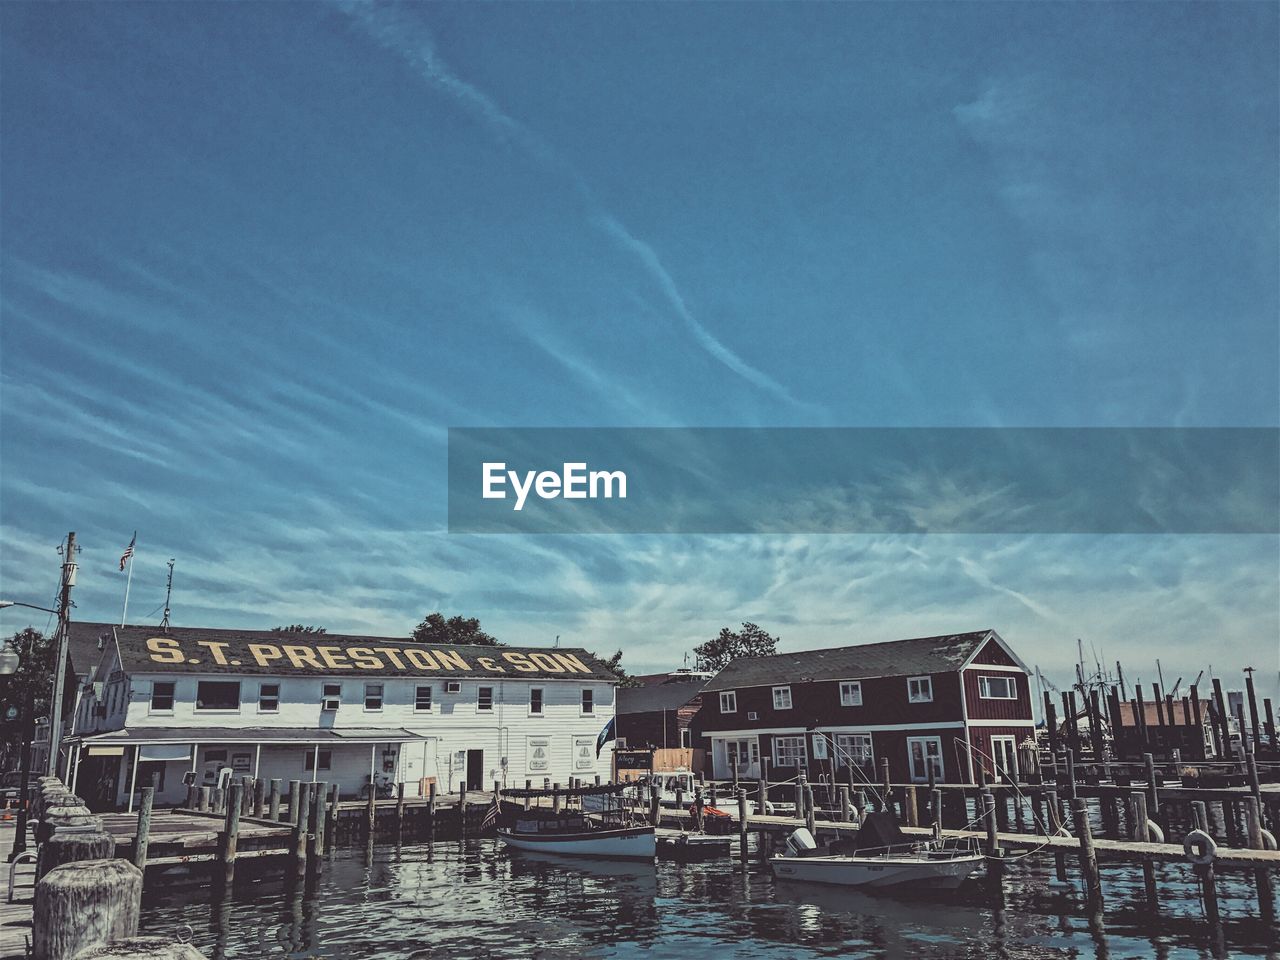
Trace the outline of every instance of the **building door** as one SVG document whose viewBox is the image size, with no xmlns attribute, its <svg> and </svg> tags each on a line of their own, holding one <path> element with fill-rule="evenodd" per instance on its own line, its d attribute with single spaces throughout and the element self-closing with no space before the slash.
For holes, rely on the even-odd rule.
<svg viewBox="0 0 1280 960">
<path fill-rule="evenodd" d="M 944 781 L 944 772 L 940 737 L 908 737 L 907 742 L 911 781 L 919 783 L 928 781 L 929 769 L 932 765 L 937 781 Z"/>
<path fill-rule="evenodd" d="M 737 773 L 740 778 L 756 778 L 760 776 L 759 765 L 759 749 L 757 739 L 750 739 L 725 740 L 727 769 L 725 775 L 731 775 L 736 759 Z"/>
<path fill-rule="evenodd" d="M 1016 739 L 1012 736 L 993 736 L 991 740 L 992 754 L 996 776 L 1016 783 L 1018 775 L 1018 765 Z"/>
<path fill-rule="evenodd" d="M 466 784 L 468 790 L 481 790 L 485 789 L 484 780 L 484 749 L 467 749 Z"/>
</svg>

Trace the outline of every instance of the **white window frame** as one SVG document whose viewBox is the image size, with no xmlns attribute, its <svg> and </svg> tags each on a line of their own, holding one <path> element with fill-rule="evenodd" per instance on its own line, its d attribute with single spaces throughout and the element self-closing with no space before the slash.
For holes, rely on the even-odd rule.
<svg viewBox="0 0 1280 960">
<path fill-rule="evenodd" d="M 840 698 L 840 705 L 846 707 L 853 707 L 862 706 L 863 702 L 861 681 L 841 681 L 839 686 Z"/>
<path fill-rule="evenodd" d="M 230 715 L 239 713 L 243 702 L 242 697 L 242 682 L 237 680 L 226 681 L 222 680 L 203 680 L 197 682 L 196 692 L 193 702 L 194 712 Z M 237 690 L 237 704 L 235 708 L 223 707 L 200 707 L 199 683 L 235 683 Z"/>
<path fill-rule="evenodd" d="M 1018 699 L 1017 679 L 1016 674 L 1009 674 L 991 675 L 979 674 L 979 693 L 981 699 L 1014 701 Z M 998 695 L 991 692 L 991 682 L 1005 683 L 1009 695 Z"/>
<path fill-rule="evenodd" d="M 837 733 L 835 737 L 838 766 L 846 766 L 851 763 L 863 767 L 874 767 L 875 760 L 874 749 L 874 741 L 871 733 Z"/>
<path fill-rule="evenodd" d="M 343 685 L 341 682 L 322 682 L 321 687 L 321 696 L 320 700 L 322 708 L 327 700 L 334 700 L 338 701 L 338 708 L 341 707 L 343 696 L 342 697 Z M 336 693 L 329 693 L 331 689 L 336 690 Z"/>
<path fill-rule="evenodd" d="M 720 713 L 723 714 L 737 713 L 736 691 L 722 691 L 719 695 Z"/>
<path fill-rule="evenodd" d="M 682 727 L 679 732 L 680 736 L 680 747 L 683 749 L 690 749 L 692 746 L 692 739 L 691 730 L 687 727 Z"/>
<path fill-rule="evenodd" d="M 775 736 L 773 740 L 774 762 L 776 766 L 786 766 L 807 767 L 808 759 L 807 736 L 802 734 L 791 736 Z M 785 741 L 791 749 L 798 746 L 799 763 L 792 760 L 784 760 L 780 749 Z M 789 753 L 795 752 L 789 749 Z"/>
<path fill-rule="evenodd" d="M 477 686 L 477 693 L 476 708 L 478 712 L 483 712 L 488 713 L 493 711 L 494 707 L 494 692 L 495 688 L 491 686 Z M 488 706 L 482 706 L 483 692 L 488 690 Z"/>
<path fill-rule="evenodd" d="M 541 687 L 530 687 L 529 692 L 529 699 L 528 710 L 530 716 L 541 716 L 545 715 L 546 701 L 545 688 Z M 535 710 L 534 702 L 534 694 L 537 693 L 537 706 Z"/>
<path fill-rule="evenodd" d="M 281 684 L 278 681 L 274 682 L 260 682 L 258 691 L 257 706 L 258 713 L 275 714 L 279 713 L 280 709 L 280 700 Z M 275 687 L 276 692 L 274 697 L 267 697 L 264 693 L 265 687 Z M 263 704 L 264 699 L 275 699 L 275 708 L 264 707 Z"/>
<path fill-rule="evenodd" d="M 938 748 L 936 756 L 936 778 L 938 782 L 945 782 L 945 762 L 942 750 L 941 737 L 937 736 L 906 737 L 908 772 L 912 782 L 919 783 L 928 781 L 928 765 L 931 759 L 928 750 L 928 743 L 935 743 Z M 914 768 L 912 746 L 917 742 L 925 745 L 922 750 L 925 759 L 926 767 L 924 771 L 918 774 Z"/>
<path fill-rule="evenodd" d="M 385 683 L 379 682 L 366 682 L 364 685 L 364 712 L 382 712 L 385 702 Z M 376 699 L 378 706 L 370 706 L 370 699 Z M 371 696 L 371 688 L 377 688 L 377 695 Z"/>
<path fill-rule="evenodd" d="M 773 710 L 787 710 L 792 709 L 793 703 L 790 685 L 784 685 L 782 686 L 776 686 L 772 688 Z M 785 704 L 780 703 L 780 695 L 785 696 Z"/>
<path fill-rule="evenodd" d="M 434 711 L 434 692 L 433 685 L 429 684 L 416 684 L 414 692 L 414 709 L 415 713 L 429 713 Z M 422 699 L 420 691 L 427 690 L 426 700 L 427 704 L 425 707 L 420 705 Z"/>
<path fill-rule="evenodd" d="M 934 696 L 931 675 L 910 677 L 907 679 L 908 695 L 908 701 L 911 703 L 930 703 L 934 701 Z M 917 696 L 912 689 L 912 685 L 922 680 L 927 687 L 928 696 Z"/>
<path fill-rule="evenodd" d="M 148 715 L 172 716 L 174 712 L 174 705 L 176 702 L 176 682 L 172 681 L 153 681 L 151 696 L 148 703 Z M 168 685 L 170 688 L 170 705 L 168 709 L 159 709 L 154 706 L 155 698 L 155 688 L 159 685 Z"/>
<path fill-rule="evenodd" d="M 581 689 L 580 700 L 580 716 L 595 716 L 594 688 L 585 687 Z"/>
</svg>

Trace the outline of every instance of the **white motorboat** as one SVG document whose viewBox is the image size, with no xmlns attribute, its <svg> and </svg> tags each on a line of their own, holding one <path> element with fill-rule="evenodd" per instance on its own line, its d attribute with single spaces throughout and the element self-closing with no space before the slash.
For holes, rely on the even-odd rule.
<svg viewBox="0 0 1280 960">
<path fill-rule="evenodd" d="M 919 889 L 953 889 L 960 886 L 983 862 L 984 858 L 974 841 L 930 839 L 914 842 L 905 837 L 891 815 L 883 813 L 869 813 L 851 845 L 834 844 L 832 852 L 822 853 L 808 829 L 795 830 L 787 839 L 787 854 L 773 856 L 770 861 L 775 876 L 786 879 L 864 888 L 889 888 L 907 886 Z"/>
<path fill-rule="evenodd" d="M 504 792 L 506 798 L 523 800 L 526 805 L 522 808 L 512 803 L 505 808 L 496 835 L 506 845 L 518 850 L 561 855 L 597 858 L 653 861 L 656 854 L 655 827 L 634 820 L 620 800 L 622 785 L 600 786 L 570 788 L 562 791 L 530 790 L 509 790 Z M 552 799 L 552 808 L 531 805 L 530 801 Z"/>
<path fill-rule="evenodd" d="M 590 820 L 581 820 L 576 824 L 550 821 L 517 821 L 513 829 L 499 829 L 497 835 L 502 842 L 515 849 L 544 853 L 598 858 L 619 859 L 653 860 L 656 853 L 655 829 L 651 826 L 624 827 L 592 826 Z"/>
</svg>

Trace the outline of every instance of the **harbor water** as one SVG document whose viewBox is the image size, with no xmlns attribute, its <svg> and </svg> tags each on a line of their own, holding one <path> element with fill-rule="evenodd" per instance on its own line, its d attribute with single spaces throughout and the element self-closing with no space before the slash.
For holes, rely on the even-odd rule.
<svg viewBox="0 0 1280 960">
<path fill-rule="evenodd" d="M 142 932 L 189 938 L 210 960 L 260 960 L 267 957 L 401 960 L 439 956 L 457 960 L 512 958 L 615 958 L 670 957 L 686 960 L 788 960 L 813 957 L 870 958 L 1121 958 L 1280 957 L 1275 927 L 1261 923 L 1251 876 L 1221 871 L 1218 882 L 1226 946 L 1211 939 L 1193 876 L 1183 864 L 1157 867 L 1161 904 L 1155 914 L 1144 903 L 1142 870 L 1120 865 L 1104 865 L 1105 918 L 1101 926 L 1087 919 L 1076 884 L 1056 882 L 1052 856 L 1031 856 L 1008 865 L 999 894 L 982 878 L 951 894 L 879 895 L 775 880 L 757 857 L 744 869 L 735 859 L 696 864 L 598 862 L 508 851 L 491 839 L 337 849 L 327 861 L 322 875 L 304 884 L 283 880 L 275 873 L 239 884 L 228 896 L 211 899 L 209 886 L 192 880 L 150 884 L 143 903 Z M 1076 863 L 1068 859 L 1069 876 L 1076 880 Z"/>
</svg>

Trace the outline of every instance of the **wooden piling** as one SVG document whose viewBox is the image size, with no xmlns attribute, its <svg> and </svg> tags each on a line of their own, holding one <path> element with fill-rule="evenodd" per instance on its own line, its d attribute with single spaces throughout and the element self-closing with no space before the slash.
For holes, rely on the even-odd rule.
<svg viewBox="0 0 1280 960">
<path fill-rule="evenodd" d="M 327 825 L 325 829 L 323 849 L 325 853 L 331 853 L 334 846 L 338 830 L 340 791 L 339 786 L 336 782 L 331 788 L 329 796 Z"/>
<path fill-rule="evenodd" d="M 881 799 L 882 809 L 886 812 L 893 813 L 893 801 L 889 762 L 888 757 L 881 757 L 881 777 L 883 794 Z"/>
<path fill-rule="evenodd" d="M 919 826 L 919 821 L 917 801 L 917 787 L 913 784 L 907 785 L 904 789 L 904 798 L 905 818 L 907 826 L 914 827 Z"/>
<path fill-rule="evenodd" d="M 1201 880 L 1202 898 L 1205 908 L 1206 918 L 1217 937 L 1221 932 L 1221 927 L 1214 868 L 1211 862 L 1207 864 L 1194 866 Z M 1206 802 L 1202 801 L 1193 801 L 1191 805 L 1196 829 L 1209 833 L 1209 827 Z"/>
<path fill-rule="evenodd" d="M 124 860 L 96 859 L 64 864 L 47 874 L 38 882 L 32 916 L 32 954 L 40 960 L 69 960 L 83 951 L 108 942 L 135 936 L 138 928 L 143 876 L 139 869 Z"/>
<path fill-rule="evenodd" d="M 846 786 L 841 785 L 838 789 L 838 800 L 840 812 L 840 820 L 846 823 L 851 822 L 851 808 L 850 789 Z"/>
<path fill-rule="evenodd" d="M 813 787 L 806 782 L 804 785 L 804 814 L 806 826 L 812 835 L 816 831 L 816 814 L 814 800 Z"/>
<path fill-rule="evenodd" d="M 436 809 L 437 785 L 434 780 L 430 782 L 428 792 L 428 840 L 432 841 L 435 835 L 436 821 Z"/>
<path fill-rule="evenodd" d="M 1059 835 L 1063 824 L 1061 803 L 1056 789 L 1050 788 L 1045 791 L 1048 826 L 1051 835 Z M 1067 882 L 1067 877 L 1064 852 L 1055 848 L 1054 854 L 1056 879 L 1060 882 Z"/>
<path fill-rule="evenodd" d="M 198 806 L 200 794 L 200 788 L 194 784 L 190 784 L 187 788 L 187 794 L 185 804 L 186 809 L 195 810 Z"/>
<path fill-rule="evenodd" d="M 1147 795 L 1141 791 L 1132 791 L 1130 797 L 1130 838 L 1137 842 L 1150 842 L 1149 813 L 1147 806 Z M 1158 890 L 1155 882 L 1154 865 L 1150 860 L 1144 860 L 1142 864 L 1145 892 L 1148 903 L 1154 910 L 1158 904 Z"/>
<path fill-rule="evenodd" d="M 268 811 L 269 820 L 276 821 L 280 821 L 281 791 L 281 780 L 277 778 L 270 781 L 270 789 Z"/>
<path fill-rule="evenodd" d="M 289 808 L 293 818 L 293 828 L 291 836 L 291 844 L 295 876 L 304 877 L 306 873 L 307 863 L 308 824 L 309 818 L 308 809 L 311 786 L 310 782 L 293 781 Z"/>
<path fill-rule="evenodd" d="M 219 847 L 219 859 L 222 867 L 221 876 L 223 882 L 229 885 L 234 881 L 235 864 L 244 787 L 243 783 L 233 782 L 229 785 L 224 825 Z"/>
<path fill-rule="evenodd" d="M 263 816 L 266 799 L 266 782 L 259 778 L 254 781 L 254 788 L 252 809 L 254 817 L 259 818 Z"/>
<path fill-rule="evenodd" d="M 748 853 L 748 844 L 747 839 L 748 829 L 747 794 L 745 789 L 739 788 L 737 792 L 738 805 L 739 851 L 740 861 L 746 866 Z"/>
<path fill-rule="evenodd" d="M 1253 871 L 1260 913 L 1269 926 L 1274 923 L 1275 915 L 1273 888 L 1269 871 L 1264 868 L 1258 868 Z M 1255 849 L 1264 849 L 1260 801 L 1257 797 L 1251 796 L 1244 800 L 1245 809 L 1246 833 L 1249 847 Z"/>
<path fill-rule="evenodd" d="M 149 786 L 142 789 L 132 860 L 133 864 L 145 874 L 149 840 L 149 834 L 153 808 L 155 788 Z"/>
<path fill-rule="evenodd" d="M 210 787 L 206 786 L 199 787 L 199 793 L 197 809 L 200 812 L 209 812 L 211 808 L 212 796 L 212 791 Z"/>
<path fill-rule="evenodd" d="M 403 825 L 405 810 L 405 783 L 402 781 L 397 783 L 397 792 L 395 812 L 395 829 L 397 838 L 401 837 L 403 833 Z M 498 785 L 495 781 L 495 795 L 498 791 Z"/>
<path fill-rule="evenodd" d="M 766 813 L 766 808 L 768 801 L 768 783 L 766 778 L 760 778 L 757 783 L 758 812 L 762 814 Z"/>
<path fill-rule="evenodd" d="M 996 858 L 1001 857 L 1001 850 L 998 837 L 998 831 L 995 808 L 995 797 L 989 789 L 980 793 L 980 799 L 983 819 L 987 835 L 987 855 Z"/>
<path fill-rule="evenodd" d="M 315 785 L 309 806 L 308 816 L 309 822 L 308 854 L 308 867 L 313 874 L 319 874 L 323 869 L 323 857 L 328 814 L 327 805 L 328 783 L 321 781 Z"/>
<path fill-rule="evenodd" d="M 1160 808 L 1158 779 L 1154 762 L 1153 753 L 1143 753 L 1143 758 L 1147 781 L 1147 817 L 1161 823 L 1159 814 Z"/>
<path fill-rule="evenodd" d="M 649 810 L 649 820 L 651 825 L 655 827 L 660 825 L 661 812 L 658 785 L 654 782 L 650 782 Z"/>
<path fill-rule="evenodd" d="M 1087 903 L 1092 907 L 1098 907 L 1102 902 L 1102 893 L 1099 870 L 1085 802 L 1082 798 L 1072 799 L 1072 812 L 1080 847 L 1080 857 L 1082 872 L 1084 877 Z"/>
<path fill-rule="evenodd" d="M 374 836 L 376 828 L 377 807 L 376 807 L 377 785 L 373 778 L 370 779 L 367 807 L 367 834 L 370 839 Z M 465 785 L 462 786 L 459 808 L 461 812 L 465 811 Z M 465 825 L 463 830 L 465 834 Z"/>
<path fill-rule="evenodd" d="M 702 832 L 704 824 L 703 817 L 703 799 L 701 785 L 695 786 L 693 810 L 693 824 L 695 832 Z"/>
</svg>

